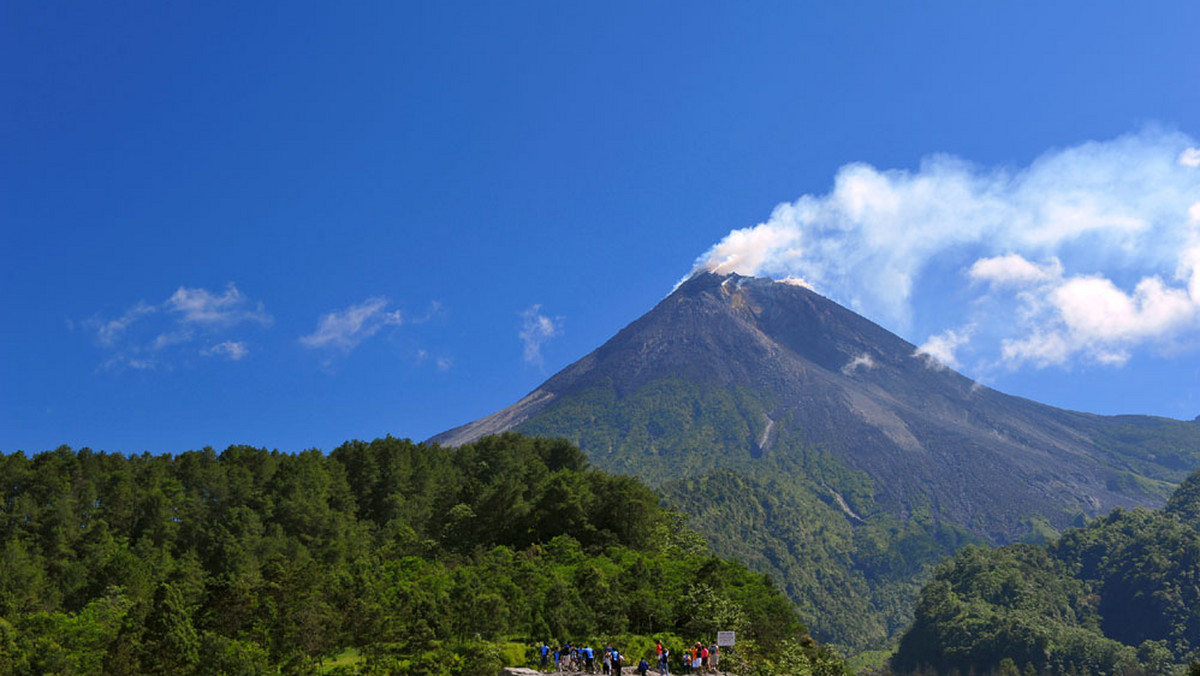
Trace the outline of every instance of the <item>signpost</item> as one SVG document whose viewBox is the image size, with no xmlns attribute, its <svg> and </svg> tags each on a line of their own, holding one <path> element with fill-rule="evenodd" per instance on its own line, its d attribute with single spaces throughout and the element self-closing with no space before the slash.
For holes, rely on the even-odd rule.
<svg viewBox="0 0 1200 676">
<path fill-rule="evenodd" d="M 717 631 L 717 645 L 721 647 L 735 646 L 735 636 L 736 632 L 732 631 Z"/>
</svg>

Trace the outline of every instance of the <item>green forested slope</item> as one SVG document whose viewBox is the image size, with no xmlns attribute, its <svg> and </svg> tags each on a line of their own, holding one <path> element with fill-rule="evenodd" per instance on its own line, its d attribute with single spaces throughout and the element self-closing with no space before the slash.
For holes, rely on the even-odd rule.
<svg viewBox="0 0 1200 676">
<path fill-rule="evenodd" d="M 996 549 L 968 547 L 940 568 L 932 581 L 922 591 L 914 623 L 903 639 L 892 664 L 897 671 L 909 672 L 926 667 L 945 673 L 951 670 L 985 672 L 1007 665 L 1057 673 L 1173 673 L 1200 655 L 1200 475 L 1199 471 L 1185 480 L 1163 510 L 1117 510 L 1044 546 L 1017 545 Z"/>
<path fill-rule="evenodd" d="M 655 483 L 668 503 L 686 513 L 719 555 L 742 561 L 755 570 L 769 573 L 795 602 L 816 636 L 854 651 L 883 646 L 907 626 L 920 585 L 934 565 L 964 544 L 982 541 L 964 529 L 937 518 L 930 500 L 910 507 L 905 521 L 875 501 L 875 484 L 865 472 L 849 469 L 831 453 L 806 443 L 791 420 L 782 418 L 767 429 L 765 413 L 777 404 L 745 388 L 703 388 L 679 379 L 663 379 L 618 399 L 608 389 L 595 389 L 570 397 L 546 413 L 518 427 L 525 434 L 547 434 L 564 429 L 573 430 L 570 440 L 591 451 L 591 459 L 605 470 L 636 473 Z M 747 438 L 765 442 L 756 448 Z"/>
<path fill-rule="evenodd" d="M 842 661 L 808 639 L 793 607 L 765 576 L 712 556 L 700 536 L 682 526 L 680 517 L 659 507 L 659 497 L 635 479 L 594 471 L 576 448 L 565 442 L 504 435 L 449 451 L 390 438 L 345 444 L 327 455 L 314 450 L 293 455 L 240 446 L 168 456 L 127 456 L 63 448 L 29 457 L 19 453 L 0 458 L 0 674 L 197 674 L 310 673 L 336 654 L 343 673 L 495 674 L 502 662 L 523 662 L 534 641 L 613 640 L 633 652 L 656 636 L 672 641 L 711 639 L 716 629 L 737 629 L 745 673 L 788 673 L 795 668 L 840 674 Z"/>
<path fill-rule="evenodd" d="M 641 477 L 688 513 L 719 554 L 736 557 L 773 576 L 803 610 L 815 636 L 856 650 L 889 648 L 910 620 L 916 592 L 936 563 L 965 543 L 1038 542 L 1117 507 L 1161 507 L 1177 483 L 1200 464 L 1200 424 L 1142 416 L 1099 416 L 1064 410 L 994 391 L 925 358 L 914 345 L 807 289 L 770 280 L 704 273 L 689 278 L 653 308 L 589 354 L 554 375 L 512 406 L 432 437 L 431 442 L 454 446 L 505 430 L 572 440 L 602 469 Z"/>
</svg>

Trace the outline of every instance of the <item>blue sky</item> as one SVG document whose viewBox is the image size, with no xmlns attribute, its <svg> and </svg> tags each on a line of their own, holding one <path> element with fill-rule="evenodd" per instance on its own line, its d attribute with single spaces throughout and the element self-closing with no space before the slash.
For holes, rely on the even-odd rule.
<svg viewBox="0 0 1200 676">
<path fill-rule="evenodd" d="M 420 439 L 510 404 L 652 307 L 696 265 L 802 279 L 997 389 L 1074 409 L 1193 417 L 1200 412 L 1200 354 L 1191 271 L 1200 141 L 1200 7 L 1192 3 L 722 3 L 505 3 L 285 3 L 5 4 L 0 10 L 0 313 L 0 451 L 38 451 L 66 444 L 121 452 L 168 452 L 238 443 L 294 450 L 389 434 Z"/>
</svg>

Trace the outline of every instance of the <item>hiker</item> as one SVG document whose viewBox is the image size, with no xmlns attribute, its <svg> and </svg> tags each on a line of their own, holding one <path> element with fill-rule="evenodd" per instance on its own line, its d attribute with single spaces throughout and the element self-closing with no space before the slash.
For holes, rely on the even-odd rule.
<svg viewBox="0 0 1200 676">
<path fill-rule="evenodd" d="M 720 648 L 718 644 L 714 643 L 710 648 L 710 663 L 713 672 L 719 672 L 719 668 Z"/>
<path fill-rule="evenodd" d="M 646 676 L 647 673 L 650 667 L 650 665 L 646 659 L 642 657 L 637 667 L 636 672 L 641 676 Z"/>
<path fill-rule="evenodd" d="M 540 657 L 540 669 L 545 670 L 548 666 L 550 649 L 547 642 L 543 642 L 539 649 Z"/>
<path fill-rule="evenodd" d="M 668 667 L 669 651 L 666 647 L 662 647 L 659 654 L 658 667 L 660 676 L 669 676 L 669 665 Z"/>
<path fill-rule="evenodd" d="M 611 660 L 612 659 L 613 676 L 621 676 L 621 664 L 622 656 L 615 647 L 612 650 Z"/>
</svg>

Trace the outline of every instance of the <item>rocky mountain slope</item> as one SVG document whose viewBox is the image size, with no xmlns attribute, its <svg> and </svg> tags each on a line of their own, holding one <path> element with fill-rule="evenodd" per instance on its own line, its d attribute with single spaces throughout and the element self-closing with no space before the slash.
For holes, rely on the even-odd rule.
<svg viewBox="0 0 1200 676">
<path fill-rule="evenodd" d="M 1141 416 L 1104 417 L 1059 409 L 985 388 L 919 353 L 911 343 L 804 287 L 769 280 L 702 273 L 690 278 L 654 308 L 595 351 L 562 371 L 517 403 L 497 413 L 434 437 L 431 442 L 452 446 L 506 430 L 565 437 L 579 445 L 599 467 L 644 476 L 689 511 L 722 553 L 737 555 L 780 578 L 823 636 L 853 646 L 876 644 L 895 634 L 907 619 L 902 606 L 931 562 L 967 541 L 1003 543 L 1042 536 L 1120 506 L 1160 506 L 1186 472 L 1200 464 L 1200 424 Z M 832 616 L 837 613 L 875 617 L 865 624 Z"/>
</svg>

